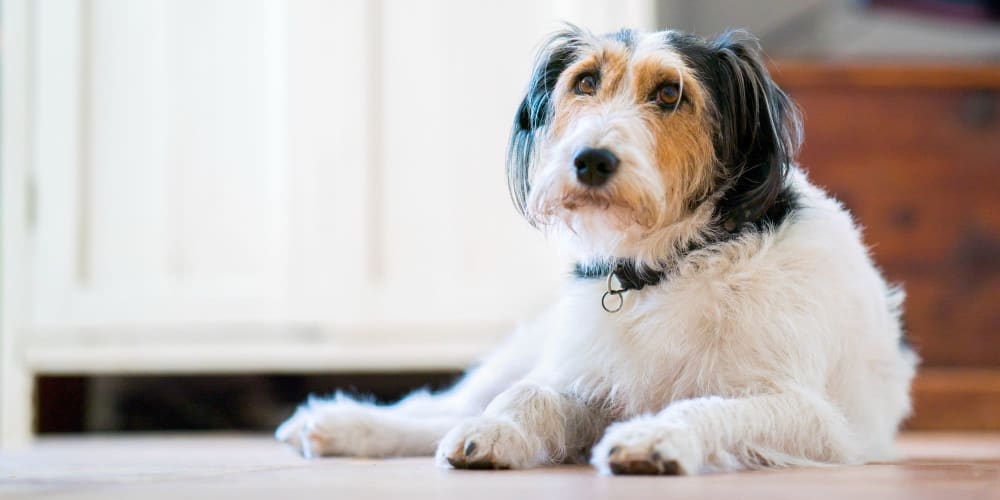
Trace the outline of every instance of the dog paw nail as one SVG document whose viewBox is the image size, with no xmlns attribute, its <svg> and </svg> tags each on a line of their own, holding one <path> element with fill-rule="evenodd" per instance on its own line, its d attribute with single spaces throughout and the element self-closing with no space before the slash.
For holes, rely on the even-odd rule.
<svg viewBox="0 0 1000 500">
<path fill-rule="evenodd" d="M 465 456 L 471 456 L 475 451 L 477 447 L 477 445 L 475 441 L 471 441 L 466 444 L 464 451 Z"/>
<path fill-rule="evenodd" d="M 620 449 L 620 447 L 618 446 L 613 446 L 609 451 L 608 455 L 609 457 L 615 455 Z"/>
<path fill-rule="evenodd" d="M 651 456 L 651 459 L 654 461 L 659 462 L 661 459 L 661 455 L 657 452 L 654 451 Z"/>
<path fill-rule="evenodd" d="M 623 475 L 628 473 L 628 470 L 624 463 L 612 462 L 609 465 L 612 473 L 615 475 Z"/>
<path fill-rule="evenodd" d="M 674 460 L 668 460 L 670 461 L 660 462 L 661 474 L 666 475 L 681 475 L 681 470 L 680 466 L 678 462 Z"/>
</svg>

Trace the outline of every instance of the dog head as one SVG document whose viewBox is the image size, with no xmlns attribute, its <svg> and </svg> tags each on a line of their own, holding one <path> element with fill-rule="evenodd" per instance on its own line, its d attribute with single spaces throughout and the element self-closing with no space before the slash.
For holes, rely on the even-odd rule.
<svg viewBox="0 0 1000 500">
<path fill-rule="evenodd" d="M 721 232 L 734 232 L 762 221 L 781 196 L 790 163 L 794 161 L 800 141 L 799 115 L 787 96 L 770 79 L 756 38 L 737 30 L 710 41 L 677 32 L 637 33 L 627 30 L 599 37 L 571 26 L 551 38 L 540 51 L 526 94 L 515 117 L 508 158 L 508 180 L 515 205 L 535 226 L 566 236 L 585 258 L 629 258 L 651 264 L 680 249 Z"/>
</svg>

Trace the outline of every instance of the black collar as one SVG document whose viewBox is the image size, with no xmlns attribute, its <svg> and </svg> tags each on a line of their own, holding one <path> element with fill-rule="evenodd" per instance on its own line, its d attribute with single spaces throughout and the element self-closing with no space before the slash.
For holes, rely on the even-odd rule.
<svg viewBox="0 0 1000 500">
<path fill-rule="evenodd" d="M 578 278 L 585 279 L 605 279 L 613 272 L 621 286 L 621 291 L 640 290 L 647 286 L 654 286 L 660 283 L 665 277 L 665 271 L 655 271 L 645 267 L 639 267 L 630 259 L 615 259 L 613 260 L 604 260 L 588 263 L 576 263 L 573 274 Z"/>
<path fill-rule="evenodd" d="M 644 266 L 637 266 L 633 259 L 623 258 L 609 258 L 584 263 L 576 262 L 574 269 L 574 276 L 580 279 L 606 279 L 613 274 L 620 284 L 621 288 L 613 291 L 609 280 L 609 292 L 620 294 L 632 290 L 640 290 L 647 286 L 655 286 L 661 283 L 667 277 L 668 271 L 664 270 L 657 270 Z M 685 250 L 674 256 L 674 265 L 689 254 L 723 240 L 725 238 L 713 237 L 699 243 L 690 242 Z"/>
</svg>

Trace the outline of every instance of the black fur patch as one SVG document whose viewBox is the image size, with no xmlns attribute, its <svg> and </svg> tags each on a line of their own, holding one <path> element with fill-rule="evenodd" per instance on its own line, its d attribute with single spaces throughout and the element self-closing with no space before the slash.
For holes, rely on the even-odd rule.
<svg viewBox="0 0 1000 500">
<path fill-rule="evenodd" d="M 695 36 L 673 32 L 667 33 L 667 42 L 684 57 L 686 64 L 694 70 L 709 93 L 716 130 L 713 139 L 720 168 L 716 175 L 718 190 L 723 191 L 716 208 L 717 220 L 731 233 L 750 227 L 758 229 L 778 226 L 796 206 L 796 197 L 787 184 L 789 167 L 794 163 L 800 141 L 799 113 L 789 97 L 772 81 L 764 63 L 759 44 L 751 35 L 741 31 L 727 32 L 710 42 Z"/>
<path fill-rule="evenodd" d="M 792 188 L 786 185 L 782 188 L 774 202 L 761 216 L 747 222 L 744 224 L 750 224 L 754 230 L 761 231 L 775 228 L 781 225 L 786 219 L 791 214 L 799 207 L 799 196 Z"/>
<path fill-rule="evenodd" d="M 552 116 L 551 96 L 559 76 L 578 56 L 583 33 L 573 27 L 552 36 L 539 52 L 528 88 L 516 114 L 510 141 L 507 160 L 507 174 L 509 190 L 516 208 L 523 216 L 526 212 L 526 203 L 530 188 L 528 176 L 531 163 L 533 159 L 537 134 L 542 133 Z"/>
</svg>

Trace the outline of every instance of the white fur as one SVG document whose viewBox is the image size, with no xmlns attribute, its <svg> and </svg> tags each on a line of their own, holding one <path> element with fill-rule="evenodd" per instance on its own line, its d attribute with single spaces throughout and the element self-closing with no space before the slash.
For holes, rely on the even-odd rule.
<svg viewBox="0 0 1000 500">
<path fill-rule="evenodd" d="M 891 458 L 896 427 L 910 411 L 909 388 L 918 359 L 910 350 L 900 349 L 902 292 L 887 285 L 870 259 L 857 227 L 842 206 L 813 185 L 799 169 L 793 167 L 789 182 L 798 197 L 796 210 L 774 231 L 750 231 L 742 237 L 683 256 L 661 284 L 627 292 L 622 310 L 612 314 L 601 308 L 604 280 L 570 280 L 559 301 L 537 320 L 521 328 L 504 347 L 473 370 L 454 388 L 438 395 L 418 393 L 395 405 L 379 407 L 342 397 L 310 401 L 278 429 L 276 435 L 308 455 L 378 456 L 434 454 L 443 466 L 528 468 L 548 463 L 589 460 L 602 473 L 641 465 L 654 471 L 691 474 L 777 466 L 860 463 Z M 649 263 L 700 237 L 711 215 L 710 206 L 671 223 L 679 204 L 663 197 L 671 189 L 648 159 L 651 142 L 631 110 L 604 110 L 580 122 L 558 142 L 544 145 L 542 168 L 533 174 L 532 205 L 542 207 L 547 198 L 576 188 L 561 166 L 578 145 L 614 145 L 622 158 L 620 180 L 627 206 L 637 200 L 660 207 L 654 229 L 639 230 L 588 206 L 561 216 L 547 230 L 576 247 L 579 256 L 618 255 Z"/>
</svg>

